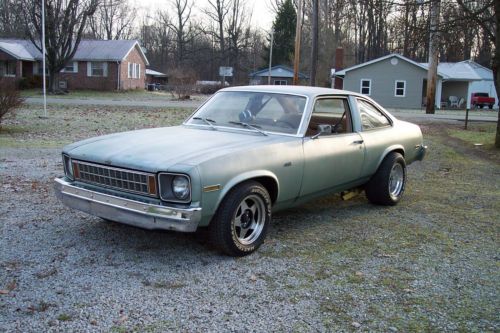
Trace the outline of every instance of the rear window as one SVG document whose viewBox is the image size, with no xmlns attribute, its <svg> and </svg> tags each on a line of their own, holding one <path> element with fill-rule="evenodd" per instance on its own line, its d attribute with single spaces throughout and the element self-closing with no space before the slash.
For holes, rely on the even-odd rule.
<svg viewBox="0 0 500 333">
<path fill-rule="evenodd" d="M 474 95 L 477 97 L 489 97 L 488 93 L 475 93 Z"/>
</svg>

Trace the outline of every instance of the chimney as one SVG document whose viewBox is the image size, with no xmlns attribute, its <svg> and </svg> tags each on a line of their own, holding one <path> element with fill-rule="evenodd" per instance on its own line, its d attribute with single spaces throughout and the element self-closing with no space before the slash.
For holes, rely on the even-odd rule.
<svg viewBox="0 0 500 333">
<path fill-rule="evenodd" d="M 337 72 L 344 68 L 344 52 L 343 48 L 336 48 L 335 55 L 335 71 Z M 334 88 L 337 89 L 343 89 L 343 80 L 335 75 L 334 82 Z"/>
</svg>

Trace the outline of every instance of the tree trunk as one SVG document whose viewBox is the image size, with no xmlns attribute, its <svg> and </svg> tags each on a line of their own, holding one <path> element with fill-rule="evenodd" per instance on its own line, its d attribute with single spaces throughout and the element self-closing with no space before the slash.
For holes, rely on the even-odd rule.
<svg viewBox="0 0 500 333">
<path fill-rule="evenodd" d="M 57 91 L 56 82 L 56 72 L 52 70 L 49 67 L 49 75 L 48 79 L 49 79 L 48 85 L 49 91 L 50 93 L 54 93 Z"/>
<path fill-rule="evenodd" d="M 428 73 L 427 82 L 426 105 L 426 114 L 435 114 L 435 96 L 436 90 L 437 72 L 439 49 L 439 35 L 438 31 L 439 27 L 440 3 L 440 0 L 435 0 L 431 2 L 431 11 L 430 16 L 431 22 L 430 27 L 429 50 L 429 58 Z"/>
<path fill-rule="evenodd" d="M 318 0 L 313 0 L 313 4 L 312 27 L 312 34 L 311 57 L 311 63 L 310 82 L 310 86 L 316 86 L 316 78 L 318 51 L 318 39 L 319 11 L 319 7 Z"/>
</svg>

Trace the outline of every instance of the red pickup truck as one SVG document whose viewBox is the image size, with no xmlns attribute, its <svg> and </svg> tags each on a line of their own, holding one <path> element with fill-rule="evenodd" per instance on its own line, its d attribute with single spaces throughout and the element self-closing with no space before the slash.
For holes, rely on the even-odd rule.
<svg viewBox="0 0 500 333">
<path fill-rule="evenodd" d="M 476 107 L 483 108 L 484 106 L 488 106 L 490 110 L 491 109 L 492 109 L 495 103 L 495 98 L 493 97 L 489 97 L 488 93 L 472 93 L 471 98 L 471 103 L 472 107 Z"/>
</svg>

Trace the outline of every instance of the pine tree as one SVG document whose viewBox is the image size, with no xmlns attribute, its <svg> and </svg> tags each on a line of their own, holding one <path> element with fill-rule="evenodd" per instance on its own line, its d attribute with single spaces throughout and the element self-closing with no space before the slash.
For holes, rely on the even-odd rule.
<svg viewBox="0 0 500 333">
<path fill-rule="evenodd" d="M 297 16 L 292 0 L 285 0 L 279 8 L 273 23 L 274 37 L 273 55 L 272 64 L 275 65 L 286 65 L 290 66 L 293 58 L 295 37 L 295 31 Z M 265 48 L 265 62 L 269 64 L 269 57 L 270 49 L 269 46 Z M 267 40 L 270 44 L 270 39 Z"/>
</svg>

